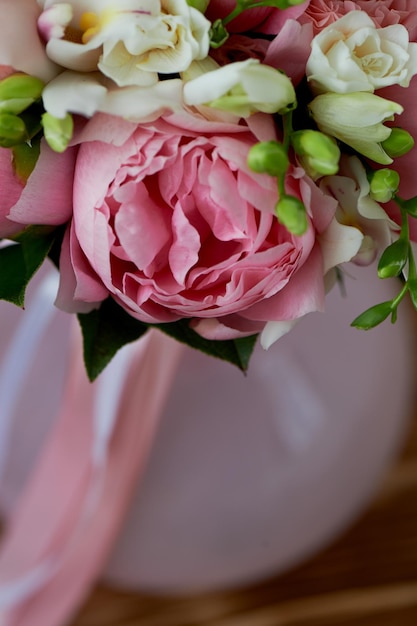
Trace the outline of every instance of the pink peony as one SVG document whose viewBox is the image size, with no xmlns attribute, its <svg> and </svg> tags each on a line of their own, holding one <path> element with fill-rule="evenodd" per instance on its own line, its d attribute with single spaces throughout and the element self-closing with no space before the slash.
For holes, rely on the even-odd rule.
<svg viewBox="0 0 417 626">
<path fill-rule="evenodd" d="M 76 165 L 74 191 L 74 214 L 69 253 L 64 252 L 62 262 L 63 286 L 60 299 L 70 308 L 67 285 L 73 283 L 76 299 L 95 301 L 109 293 L 133 316 L 147 323 L 157 323 L 189 318 L 211 320 L 205 333 L 219 339 L 217 321 L 230 337 L 261 330 L 267 320 L 289 320 L 323 307 L 323 265 L 315 234 L 327 228 L 335 212 L 335 200 L 323 196 L 300 169 L 292 171 L 288 179 L 288 191 L 302 198 L 309 210 L 310 226 L 304 237 L 291 236 L 278 222 L 273 212 L 277 198 L 276 181 L 266 175 L 256 175 L 247 168 L 246 159 L 249 148 L 260 139 L 274 138 L 274 131 L 270 116 L 257 115 L 251 118 L 250 126 L 211 122 L 183 113 L 140 126 L 102 115 L 92 120 L 95 129 L 80 147 Z M 115 136 L 128 138 L 115 146 Z M 108 129 L 113 124 L 113 138 Z"/>
<path fill-rule="evenodd" d="M 354 10 L 363 10 L 372 18 L 377 26 L 384 27 L 394 24 L 403 24 L 409 31 L 411 40 L 415 41 L 415 37 L 417 33 L 417 8 L 415 0 L 327 0 L 310 0 L 309 5 L 305 12 L 300 18 L 301 23 L 309 22 L 312 23 L 315 34 L 347 13 Z"/>
</svg>

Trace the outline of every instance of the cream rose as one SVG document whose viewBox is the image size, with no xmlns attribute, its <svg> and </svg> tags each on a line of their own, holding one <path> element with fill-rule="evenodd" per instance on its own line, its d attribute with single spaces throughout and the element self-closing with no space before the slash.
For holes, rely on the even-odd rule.
<svg viewBox="0 0 417 626">
<path fill-rule="evenodd" d="M 363 91 L 369 92 L 392 85 L 408 86 L 412 77 L 417 73 L 417 44 L 409 42 L 408 31 L 404 26 L 397 24 L 378 29 L 371 18 L 363 11 L 352 11 L 321 31 L 313 40 L 311 53 L 307 63 L 306 74 L 315 93 L 333 92 L 346 93 Z"/>
</svg>

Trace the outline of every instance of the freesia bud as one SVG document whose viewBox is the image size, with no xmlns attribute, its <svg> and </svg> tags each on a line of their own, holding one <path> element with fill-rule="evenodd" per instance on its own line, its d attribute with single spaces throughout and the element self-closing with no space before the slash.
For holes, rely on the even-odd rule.
<svg viewBox="0 0 417 626">
<path fill-rule="evenodd" d="M 307 129 L 294 132 L 291 136 L 291 142 L 296 153 L 300 157 L 301 163 L 308 174 L 314 178 L 326 175 L 333 175 L 337 173 L 339 166 L 340 152 L 335 139 L 318 131 Z"/>
<path fill-rule="evenodd" d="M 347 94 L 327 93 L 317 96 L 309 105 L 310 112 L 321 131 L 338 139 L 350 146 L 359 153 L 380 164 L 392 164 L 392 159 L 385 151 L 381 145 L 391 134 L 392 130 L 383 124 L 384 121 L 393 119 L 393 115 L 403 113 L 403 107 L 397 103 L 366 92 L 355 92 Z"/>
<path fill-rule="evenodd" d="M 0 81 L 0 111 L 14 114 L 16 115 L 22 112 L 40 98 L 43 90 L 44 84 L 41 80 L 35 77 L 24 74 L 13 74 Z"/>
<path fill-rule="evenodd" d="M 307 230 L 308 224 L 305 207 L 299 199 L 293 196 L 288 195 L 280 199 L 276 205 L 275 209 L 279 222 L 285 226 L 290 233 L 299 236 L 304 234 Z"/>
<path fill-rule="evenodd" d="M 184 84 L 184 104 L 196 106 L 204 105 L 230 112 L 240 117 L 247 117 L 256 112 L 260 111 L 271 114 L 278 112 L 282 114 L 295 107 L 296 101 L 295 91 L 290 79 L 283 73 L 269 66 L 261 64 L 257 59 L 250 58 L 244 61 L 232 63 L 206 73 Z"/>
<path fill-rule="evenodd" d="M 408 261 L 409 251 L 409 243 L 407 240 L 400 238 L 385 249 L 378 263 L 378 275 L 380 279 L 399 276 Z"/>
<path fill-rule="evenodd" d="M 412 136 L 405 130 L 397 127 L 391 128 L 391 133 L 389 137 L 385 140 L 381 144 L 386 153 L 391 157 L 394 158 L 402 156 L 407 153 L 413 148 L 414 144 L 414 140 Z"/>
<path fill-rule="evenodd" d="M 384 168 L 374 172 L 370 181 L 370 196 L 376 201 L 382 203 L 390 201 L 397 192 L 399 187 L 400 179 L 399 174 L 394 170 L 388 168 Z"/>
<path fill-rule="evenodd" d="M 63 118 L 57 118 L 47 112 L 42 115 L 42 123 L 45 138 L 49 146 L 56 152 L 64 152 L 68 145 L 73 133 L 73 121 L 72 117 L 69 113 Z"/>
<path fill-rule="evenodd" d="M 10 113 L 0 113 L 0 146 L 4 148 L 12 147 L 26 140 L 28 136 L 27 130 L 24 121 L 19 117 Z"/>
<path fill-rule="evenodd" d="M 285 174 L 289 166 L 288 156 L 282 144 L 276 141 L 270 141 L 268 142 L 261 142 L 254 145 L 249 151 L 247 160 L 249 168 L 255 172 L 260 173 L 264 173 L 276 177 Z"/>
</svg>

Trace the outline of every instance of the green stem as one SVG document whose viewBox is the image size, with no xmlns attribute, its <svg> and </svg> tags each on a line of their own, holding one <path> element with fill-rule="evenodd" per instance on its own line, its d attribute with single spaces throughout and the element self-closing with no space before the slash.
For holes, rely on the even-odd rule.
<svg viewBox="0 0 417 626">
<path fill-rule="evenodd" d="M 292 118 L 292 110 L 282 116 L 283 124 L 283 139 L 282 144 L 287 155 L 290 147 L 290 138 L 293 131 Z M 285 173 L 281 173 L 277 178 L 278 190 L 280 199 L 286 197 L 285 184 Z"/>
<path fill-rule="evenodd" d="M 244 9 L 238 5 L 235 8 L 229 15 L 222 19 L 222 22 L 224 26 L 228 24 L 231 21 L 240 15 L 245 9 Z"/>
<path fill-rule="evenodd" d="M 293 132 L 293 112 L 289 111 L 282 116 L 283 122 L 283 145 L 287 153 L 288 153 L 290 146 L 291 135 Z"/>
<path fill-rule="evenodd" d="M 240 14 L 246 10 L 259 7 L 266 7 L 270 6 L 275 7 L 274 3 L 267 0 L 250 2 L 243 0 L 243 2 L 238 0 L 235 8 L 229 15 L 222 19 L 222 22 L 224 26 L 234 19 L 238 17 Z"/>
<path fill-rule="evenodd" d="M 405 296 L 409 289 L 408 282 L 406 282 L 403 286 L 403 287 L 399 293 L 392 301 L 392 307 L 393 313 L 398 307 L 398 306 Z"/>
<path fill-rule="evenodd" d="M 401 227 L 400 238 L 409 241 L 409 225 L 408 216 L 407 212 L 400 203 L 397 202 L 397 206 L 399 206 L 401 215 Z"/>
</svg>

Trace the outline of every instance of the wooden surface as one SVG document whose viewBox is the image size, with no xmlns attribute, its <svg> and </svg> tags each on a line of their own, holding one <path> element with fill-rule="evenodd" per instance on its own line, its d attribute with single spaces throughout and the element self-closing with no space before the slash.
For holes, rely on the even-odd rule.
<svg viewBox="0 0 417 626">
<path fill-rule="evenodd" d="M 381 490 L 357 523 L 335 543 L 308 562 L 286 574 L 266 581 L 259 585 L 235 591 L 187 597 L 159 598 L 119 591 L 101 586 L 95 589 L 71 626 L 417 626 L 417 419 L 416 415 L 403 454 L 388 473 Z"/>
</svg>

